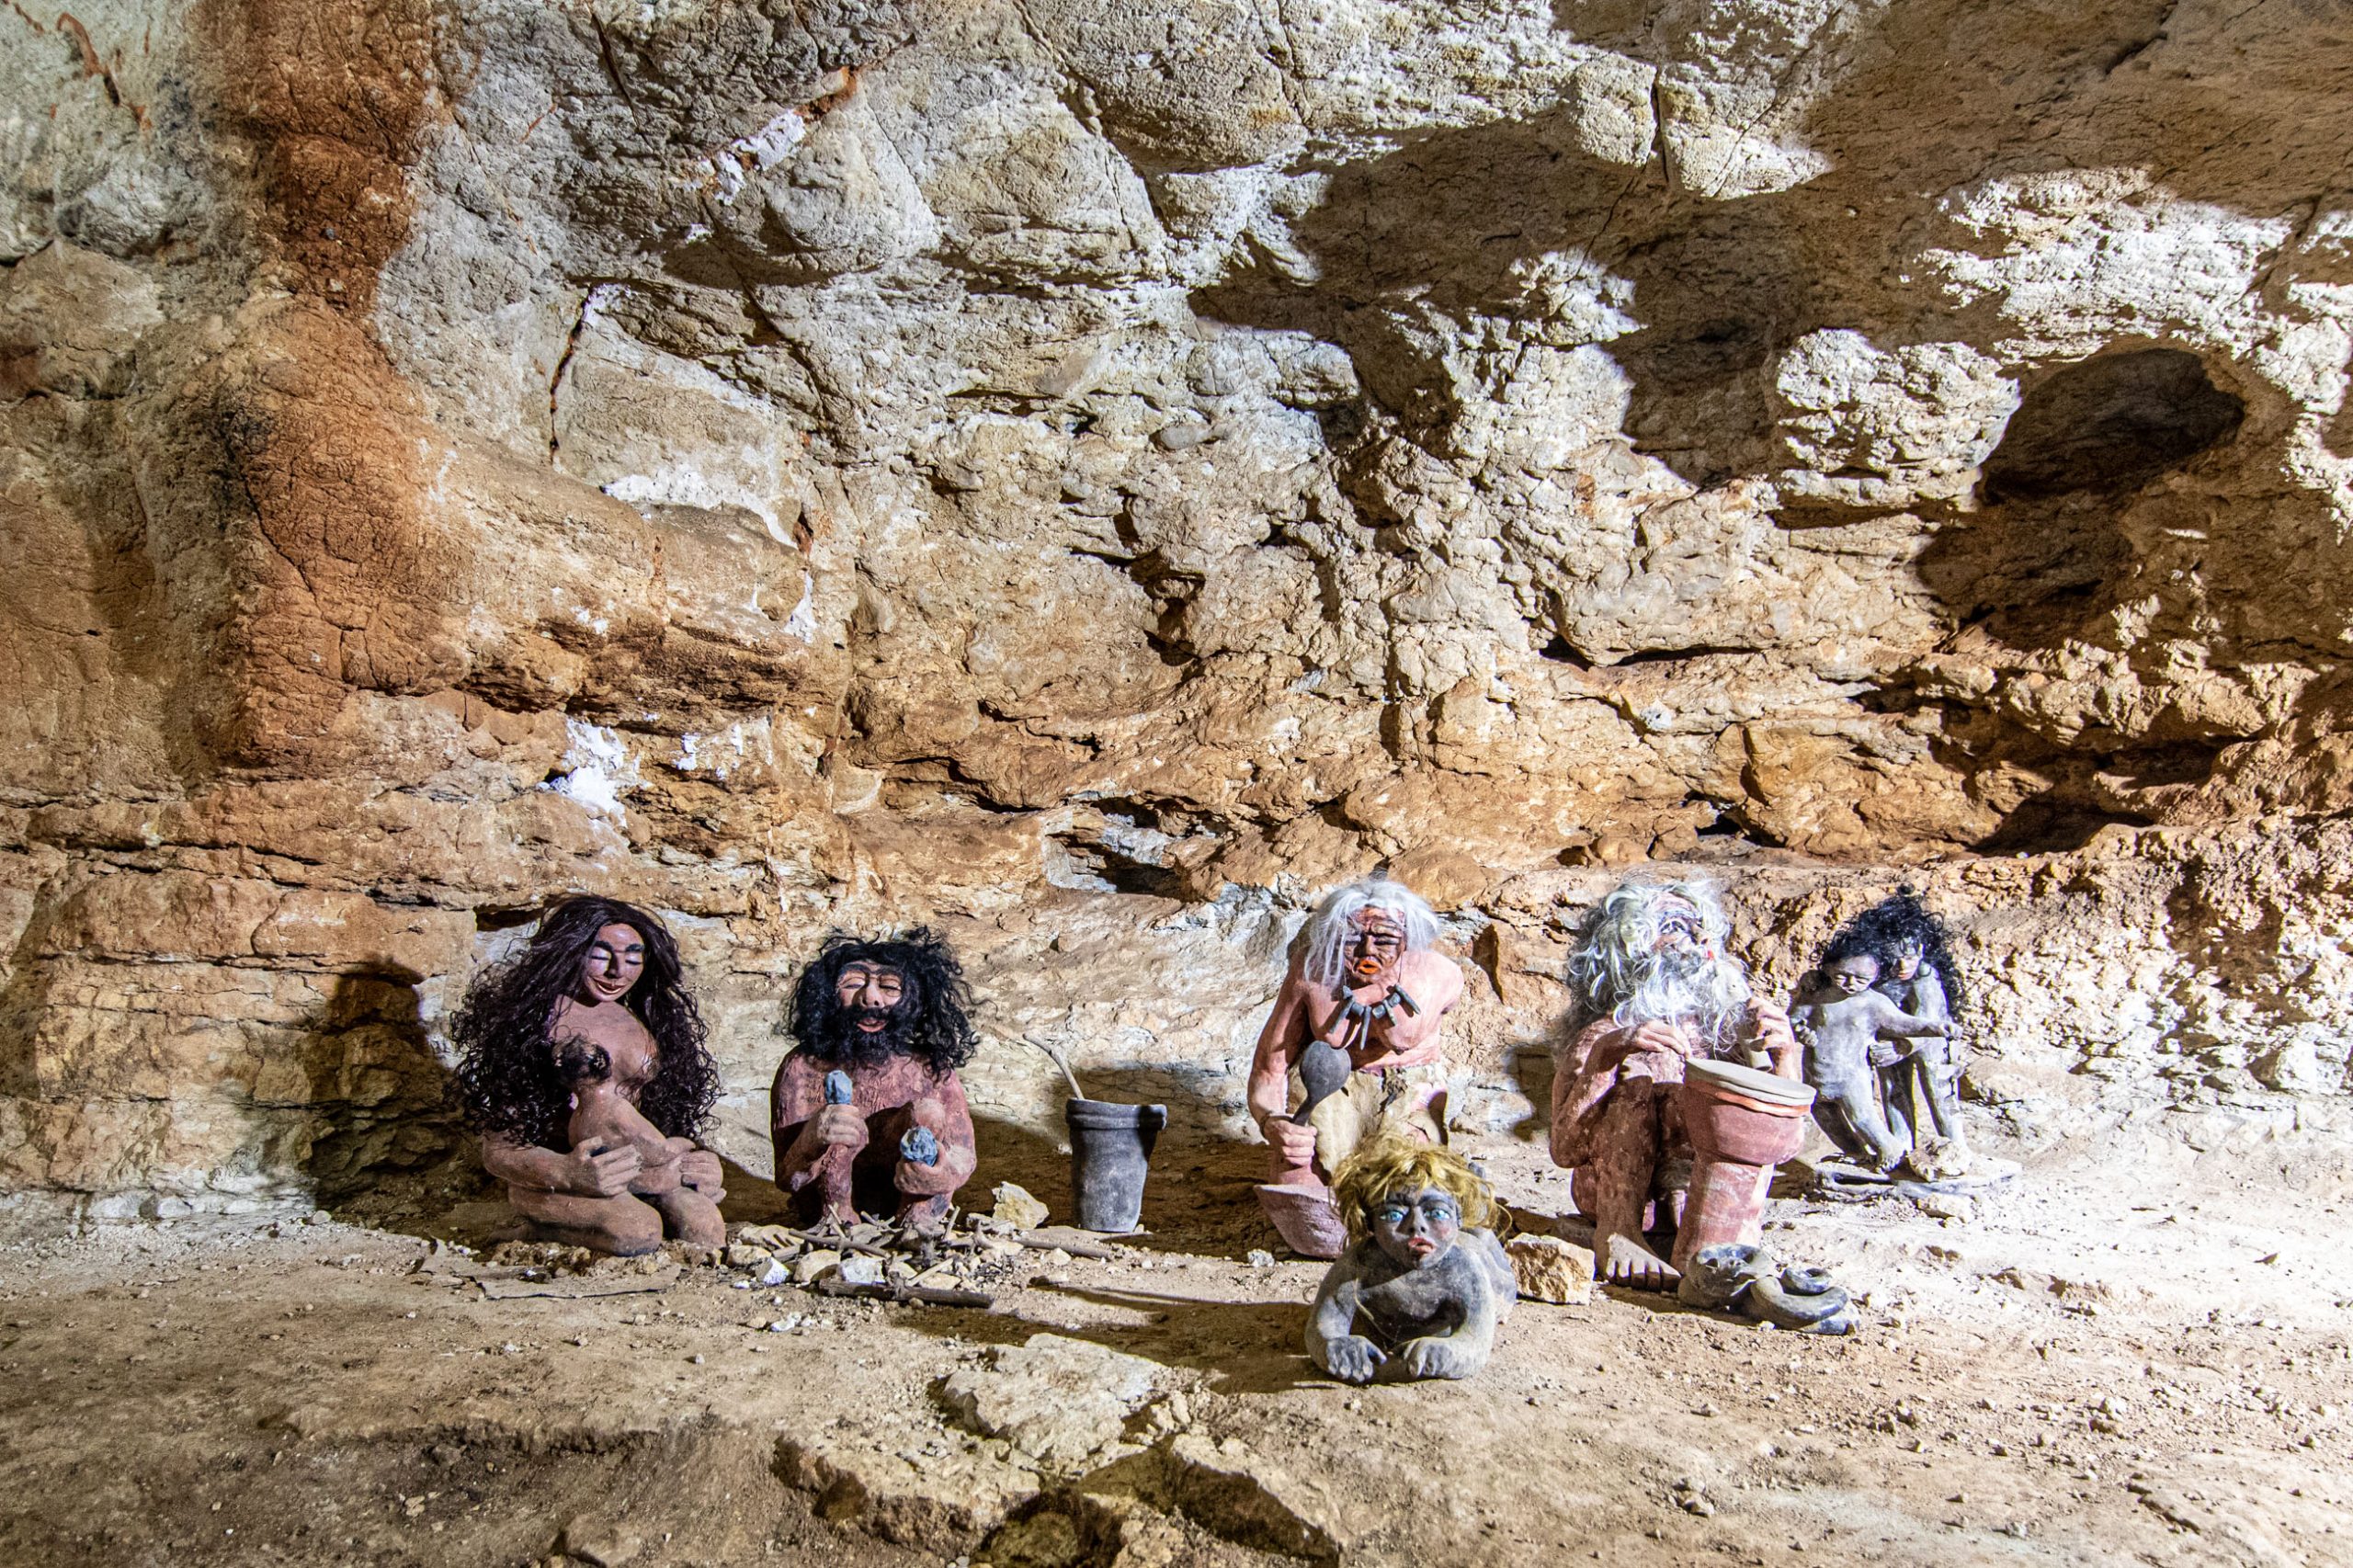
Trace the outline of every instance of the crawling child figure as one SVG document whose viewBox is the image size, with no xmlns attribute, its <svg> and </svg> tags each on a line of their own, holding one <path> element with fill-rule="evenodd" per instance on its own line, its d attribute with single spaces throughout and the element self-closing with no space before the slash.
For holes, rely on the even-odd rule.
<svg viewBox="0 0 2353 1568">
<path fill-rule="evenodd" d="M 1492 1228 L 1499 1212 L 1487 1186 L 1461 1157 L 1440 1147 L 1387 1137 L 1358 1149 L 1336 1172 L 1333 1195 L 1351 1244 L 1325 1275 L 1305 1332 L 1310 1358 L 1336 1379 L 1351 1383 L 1429 1378 L 1467 1379 L 1486 1364 L 1496 1329 L 1518 1298 L 1512 1269 Z"/>
<path fill-rule="evenodd" d="M 612 1071 L 609 1054 L 595 1043 L 575 1037 L 560 1040 L 555 1048 L 558 1072 L 570 1086 L 574 1104 L 567 1131 L 573 1147 L 581 1147 L 588 1139 L 600 1139 L 608 1150 L 626 1145 L 636 1149 L 642 1160 L 640 1172 L 628 1182 L 630 1194 L 655 1200 L 656 1209 L 664 1209 L 681 1190 L 680 1157 L 698 1147 L 691 1139 L 665 1137 L 622 1091 Z"/>
</svg>

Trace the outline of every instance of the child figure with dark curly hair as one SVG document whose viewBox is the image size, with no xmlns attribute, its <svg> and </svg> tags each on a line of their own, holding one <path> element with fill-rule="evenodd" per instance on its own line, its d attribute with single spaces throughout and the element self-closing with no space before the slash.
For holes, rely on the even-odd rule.
<svg viewBox="0 0 2353 1568">
<path fill-rule="evenodd" d="M 1949 1027 L 1944 1020 L 1910 1014 L 1876 988 L 1881 965 L 1864 938 L 1849 931 L 1833 940 L 1817 969 L 1805 975 L 1789 1010 L 1794 1030 L 1804 1047 L 1804 1080 L 1817 1090 L 1813 1110 L 1817 1124 L 1846 1156 L 1880 1172 L 1902 1161 L 1908 1145 L 1888 1128 L 1878 1101 L 1878 1074 L 1916 1051 L 1920 1040 L 1942 1038 Z"/>
<path fill-rule="evenodd" d="M 1441 1148 L 1386 1136 L 1357 1150 L 1337 1172 L 1333 1192 L 1351 1244 L 1326 1272 L 1304 1335 L 1308 1355 L 1324 1370 L 1345 1382 L 1468 1378 L 1484 1367 L 1497 1329 L 1517 1300 L 1516 1278 L 1493 1228 L 1501 1213 L 1487 1185 L 1460 1156 Z"/>
<path fill-rule="evenodd" d="M 1937 1140 L 1960 1141 L 1964 1133 L 1956 1101 L 1962 1060 L 1961 1044 L 1955 1018 L 1964 1001 L 1961 979 L 1942 922 L 1930 914 L 1912 889 L 1906 886 L 1869 911 L 1854 924 L 1859 936 L 1870 945 L 1881 968 L 1877 988 L 1904 1010 L 1947 1025 L 1945 1036 L 1919 1040 L 1914 1050 L 1878 1068 L 1881 1101 L 1891 1133 L 1906 1144 L 1927 1143 L 1915 1126 L 1915 1096 L 1924 1108 Z"/>
</svg>

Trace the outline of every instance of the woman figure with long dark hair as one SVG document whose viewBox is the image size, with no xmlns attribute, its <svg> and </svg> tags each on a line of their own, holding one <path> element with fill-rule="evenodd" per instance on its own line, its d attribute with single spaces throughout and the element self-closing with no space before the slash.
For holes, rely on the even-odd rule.
<svg viewBox="0 0 2353 1568">
<path fill-rule="evenodd" d="M 622 1256 L 651 1252 L 668 1235 L 701 1247 L 724 1244 L 721 1162 L 699 1142 L 719 1085 L 699 1012 L 684 987 L 676 943 L 659 919 L 630 904 L 601 897 L 574 896 L 550 906 L 524 950 L 474 980 L 449 1031 L 458 1051 L 456 1087 L 462 1116 L 482 1139 L 484 1168 L 507 1187 L 511 1204 L 548 1237 Z"/>
</svg>

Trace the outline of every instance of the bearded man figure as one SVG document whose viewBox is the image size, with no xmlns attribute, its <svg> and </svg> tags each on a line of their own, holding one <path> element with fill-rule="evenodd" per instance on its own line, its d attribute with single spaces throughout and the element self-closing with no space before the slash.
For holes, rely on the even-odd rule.
<svg viewBox="0 0 2353 1568">
<path fill-rule="evenodd" d="M 1332 891 L 1312 915 L 1256 1050 L 1246 1094 L 1250 1113 L 1272 1148 L 1272 1174 L 1258 1192 L 1263 1206 L 1288 1244 L 1306 1256 L 1336 1257 L 1347 1239 L 1328 1191 L 1333 1174 L 1358 1145 L 1384 1133 L 1437 1145 L 1446 1142 L 1448 1066 L 1442 1050 L 1441 1023 L 1464 989 L 1457 965 L 1435 950 L 1438 921 L 1427 903 L 1399 882 L 1372 878 Z"/>
<path fill-rule="evenodd" d="M 457 1052 L 454 1092 L 465 1121 L 481 1136 L 483 1167 L 507 1187 L 509 1201 L 542 1237 L 623 1256 L 652 1252 L 667 1235 L 700 1247 L 723 1245 L 722 1165 L 698 1140 L 718 1093 L 718 1070 L 704 1047 L 705 1027 L 684 984 L 676 945 L 660 920 L 625 902 L 579 895 L 550 906 L 523 950 L 474 980 L 448 1031 Z"/>
<path fill-rule="evenodd" d="M 1566 969 L 1573 997 L 1569 1040 L 1556 1061 L 1551 1133 L 1552 1158 L 1573 1172 L 1574 1201 L 1596 1224 L 1596 1275 L 1606 1281 L 1640 1289 L 1670 1289 L 1680 1277 L 1645 1240 L 1646 1220 L 1680 1221 L 1692 1156 L 1677 1097 L 1688 1060 L 1764 1054 L 1777 1075 L 1795 1079 L 1800 1072 L 1800 1051 L 1782 1006 L 1753 995 L 1745 967 L 1722 951 L 1727 922 L 1713 892 L 1697 881 L 1629 882 L 1611 892 L 1586 916 Z"/>
<path fill-rule="evenodd" d="M 770 1098 L 777 1185 L 791 1197 L 803 1223 L 885 1215 L 926 1230 L 943 1223 L 955 1193 L 973 1174 L 977 1153 L 971 1115 L 957 1071 L 976 1050 L 970 991 L 957 960 L 938 934 L 920 926 L 895 939 L 868 941 L 837 932 L 830 936 L 797 982 L 788 1028 L 797 1044 L 777 1071 Z"/>
</svg>

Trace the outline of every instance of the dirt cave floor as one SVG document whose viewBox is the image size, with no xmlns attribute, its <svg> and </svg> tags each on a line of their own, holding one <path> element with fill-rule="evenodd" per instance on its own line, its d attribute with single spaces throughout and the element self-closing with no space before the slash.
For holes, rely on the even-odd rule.
<svg viewBox="0 0 2353 1568">
<path fill-rule="evenodd" d="M 482 1236 L 483 1204 L 393 1230 L 340 1221 L 185 1221 L 21 1240 L 0 1253 L 0 1367 L 12 1418 L 0 1427 L 0 1562 L 14 1563 L 953 1563 L 1016 1568 L 1210 1563 L 2353 1563 L 2353 1257 L 2345 1247 L 2346 1140 L 2286 1137 L 2276 1123 L 2205 1112 L 2186 1142 L 2176 1115 L 2029 1152 L 2020 1178 L 1956 1219 L 1900 1203 L 1777 1202 L 1766 1240 L 1785 1259 L 1826 1264 L 1865 1301 L 1861 1331 L 1844 1341 L 1790 1335 L 1608 1291 L 1578 1307 L 1523 1302 L 1472 1381 L 1348 1389 L 1312 1373 L 1298 1339 L 1320 1265 L 1249 1258 L 1273 1245 L 1248 1192 L 1262 1151 L 1174 1140 L 1160 1152 L 1143 1233 L 1100 1259 L 1026 1249 L 985 1311 L 848 1302 L 715 1266 L 605 1266 L 523 1297 L 449 1241 Z M 1534 1144 L 1496 1138 L 1471 1145 L 1529 1230 L 1560 1223 L 1567 1185 Z M 1012 1176 L 1063 1211 L 1067 1180 L 1042 1161 Z"/>
</svg>

